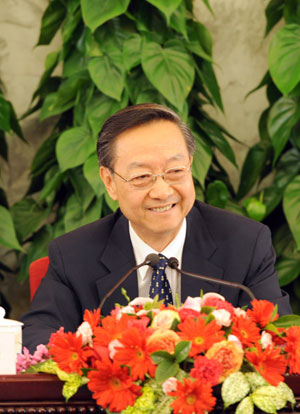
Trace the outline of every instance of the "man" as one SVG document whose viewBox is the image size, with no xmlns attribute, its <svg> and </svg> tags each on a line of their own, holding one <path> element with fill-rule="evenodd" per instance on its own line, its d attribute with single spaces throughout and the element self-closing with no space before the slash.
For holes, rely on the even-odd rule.
<svg viewBox="0 0 300 414">
<path fill-rule="evenodd" d="M 97 148 L 100 167 L 100 175 L 110 196 L 119 202 L 120 209 L 115 213 L 96 222 L 82 227 L 51 242 L 49 247 L 50 267 L 33 300 L 31 310 L 23 318 L 24 324 L 23 343 L 32 350 L 38 343 L 47 343 L 51 333 L 63 326 L 66 331 L 75 331 L 81 322 L 84 310 L 97 308 L 105 295 L 130 268 L 143 261 L 149 253 L 161 253 L 167 257 L 178 257 L 179 267 L 187 271 L 244 284 L 250 288 L 258 299 L 267 299 L 277 304 L 280 314 L 292 313 L 286 292 L 280 290 L 274 265 L 275 257 L 268 228 L 257 222 L 196 201 L 191 169 L 195 144 L 190 131 L 175 113 L 168 108 L 155 104 L 142 104 L 127 108 L 115 114 L 106 121 L 100 134 Z M 214 291 L 221 294 L 235 306 L 249 305 L 249 298 L 243 291 L 215 283 L 204 282 L 185 275 L 181 276 L 174 270 L 168 268 L 166 272 L 173 297 L 178 294 L 183 302 L 187 296 L 199 296 L 201 288 L 204 292 Z M 148 296 L 151 282 L 152 269 L 145 266 L 136 271 L 122 284 L 131 299 L 137 296 Z M 106 301 L 102 310 L 104 314 L 108 314 L 116 302 L 126 304 L 119 287 Z"/>
</svg>

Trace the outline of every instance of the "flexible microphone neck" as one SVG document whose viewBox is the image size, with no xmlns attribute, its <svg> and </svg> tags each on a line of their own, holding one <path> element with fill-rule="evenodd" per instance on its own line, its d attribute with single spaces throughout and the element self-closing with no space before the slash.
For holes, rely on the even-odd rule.
<svg viewBox="0 0 300 414">
<path fill-rule="evenodd" d="M 180 274 L 184 274 L 192 277 L 207 281 L 214 283 L 217 283 L 235 288 L 240 289 L 247 293 L 249 297 L 254 301 L 255 297 L 253 293 L 248 287 L 236 282 L 227 281 L 222 279 L 218 279 L 208 276 L 206 276 L 190 272 L 187 272 L 184 270 L 179 269 L 179 263 L 177 259 L 178 258 L 172 257 L 168 260 L 168 264 L 170 268 L 174 269 L 180 273 Z"/>
<path fill-rule="evenodd" d="M 125 280 L 129 277 L 132 272 L 136 270 L 145 265 L 147 265 L 153 267 L 159 262 L 160 258 L 157 254 L 153 253 L 148 255 L 142 263 L 135 266 L 128 271 L 103 297 L 99 305 L 100 310 L 100 312 L 102 308 L 107 299 L 108 298 L 114 293 Z"/>
</svg>

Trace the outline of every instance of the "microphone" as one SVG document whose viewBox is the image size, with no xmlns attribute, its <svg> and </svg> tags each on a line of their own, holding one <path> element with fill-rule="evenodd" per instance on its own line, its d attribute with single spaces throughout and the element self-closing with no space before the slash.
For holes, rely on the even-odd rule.
<svg viewBox="0 0 300 414">
<path fill-rule="evenodd" d="M 160 256 L 154 253 L 152 253 L 147 255 L 145 259 L 142 263 L 131 268 L 103 297 L 99 305 L 100 310 L 100 312 L 102 308 L 108 297 L 110 297 L 121 284 L 129 277 L 132 272 L 145 265 L 147 265 L 153 267 L 160 261 Z"/>
<path fill-rule="evenodd" d="M 178 268 L 179 263 L 177 259 L 178 258 L 172 257 L 168 259 L 168 266 L 173 269 L 174 269 L 180 273 L 180 274 L 184 274 L 198 279 L 207 281 L 224 285 L 243 290 L 245 292 L 250 296 L 251 300 L 252 300 L 256 299 L 252 291 L 247 287 L 239 283 L 235 282 L 228 281 L 220 279 L 193 273 L 189 272 L 187 272 Z"/>
</svg>

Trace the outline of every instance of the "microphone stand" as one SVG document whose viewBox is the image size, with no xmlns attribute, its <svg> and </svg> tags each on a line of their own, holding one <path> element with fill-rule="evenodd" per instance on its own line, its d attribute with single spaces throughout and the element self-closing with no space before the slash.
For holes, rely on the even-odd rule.
<svg viewBox="0 0 300 414">
<path fill-rule="evenodd" d="M 253 293 L 248 287 L 236 282 L 226 281 L 227 280 L 218 279 L 208 276 L 206 276 L 190 272 L 187 272 L 178 268 L 179 263 L 177 259 L 174 257 L 170 257 L 172 258 L 168 259 L 168 264 L 170 268 L 174 269 L 180 273 L 180 274 L 184 274 L 192 277 L 207 281 L 214 283 L 217 283 L 231 287 L 240 289 L 247 293 L 249 297 L 254 301 L 255 297 Z"/>
</svg>

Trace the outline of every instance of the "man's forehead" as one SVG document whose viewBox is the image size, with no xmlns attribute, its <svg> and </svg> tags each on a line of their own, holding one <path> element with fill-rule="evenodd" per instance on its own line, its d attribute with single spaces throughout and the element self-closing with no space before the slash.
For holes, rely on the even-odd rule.
<svg viewBox="0 0 300 414">
<path fill-rule="evenodd" d="M 128 168 L 131 169 L 138 168 L 149 167 L 149 163 L 146 161 L 133 161 L 128 164 Z M 186 155 L 179 153 L 168 157 L 165 161 L 166 163 L 170 163 L 176 161 L 183 161 L 186 159 Z"/>
</svg>

